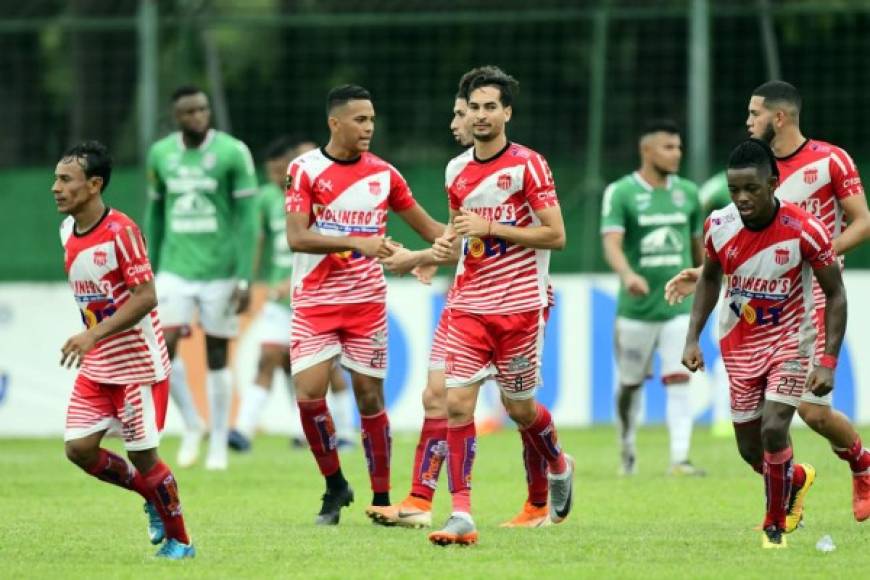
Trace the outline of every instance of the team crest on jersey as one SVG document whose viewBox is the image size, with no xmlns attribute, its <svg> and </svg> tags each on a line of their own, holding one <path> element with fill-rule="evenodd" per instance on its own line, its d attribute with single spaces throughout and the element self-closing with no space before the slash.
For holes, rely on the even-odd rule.
<svg viewBox="0 0 870 580">
<path fill-rule="evenodd" d="M 497 181 L 497 185 L 499 189 L 506 191 L 510 190 L 512 185 L 512 179 L 510 174 L 505 173 L 498 176 Z"/>
<path fill-rule="evenodd" d="M 816 182 L 818 178 L 818 168 L 809 168 L 804 170 L 803 175 L 804 182 L 807 184 L 812 184 Z"/>
<path fill-rule="evenodd" d="M 459 177 L 456 181 L 454 185 L 455 188 L 457 192 L 463 192 L 467 187 L 467 181 L 465 177 Z"/>
<path fill-rule="evenodd" d="M 103 250 L 96 250 L 93 255 L 93 261 L 96 266 L 100 267 L 104 266 L 107 262 L 107 257 L 108 259 L 107 253 Z"/>
<path fill-rule="evenodd" d="M 378 181 L 372 181 L 368 183 L 369 193 L 374 196 L 379 196 L 381 193 L 381 183 Z"/>
<path fill-rule="evenodd" d="M 680 189 L 676 189 L 671 192 L 672 201 L 675 205 L 679 207 L 683 206 L 686 200 L 685 192 Z"/>
<path fill-rule="evenodd" d="M 322 179 L 318 179 L 316 183 L 315 188 L 323 192 L 332 193 L 333 189 L 333 185 L 331 180 Z"/>
<path fill-rule="evenodd" d="M 202 167 L 208 170 L 214 168 L 216 164 L 217 160 L 216 155 L 212 152 L 208 152 L 203 156 L 202 163 Z"/>
<path fill-rule="evenodd" d="M 780 265 L 784 265 L 788 263 L 790 255 L 789 249 L 785 248 L 777 248 L 774 252 L 774 258 L 776 263 Z"/>
</svg>

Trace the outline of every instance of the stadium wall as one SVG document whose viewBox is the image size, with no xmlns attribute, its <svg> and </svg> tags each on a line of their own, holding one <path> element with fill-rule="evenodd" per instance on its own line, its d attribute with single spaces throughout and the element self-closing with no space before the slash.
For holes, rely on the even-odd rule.
<svg viewBox="0 0 870 580">
<path fill-rule="evenodd" d="M 81 324 L 67 286 L 62 283 L 12 283 L 0 285 L 0 436 L 54 436 L 62 434 L 65 408 L 75 372 L 59 368 L 60 346 Z M 561 275 L 554 277 L 556 301 L 547 330 L 540 399 L 552 408 L 559 425 L 580 426 L 613 422 L 613 393 L 616 377 L 613 361 L 612 327 L 615 315 L 616 280 L 613 276 Z M 444 300 L 444 279 L 429 288 L 409 279 L 389 280 L 389 367 L 385 390 L 394 430 L 417 430 L 422 420 L 420 395 L 426 379 L 429 344 Z M 870 342 L 863 338 L 862 321 L 870 318 L 870 303 L 855 298 L 849 305 L 850 322 L 836 378 L 835 406 L 859 423 L 870 423 Z M 705 330 L 702 344 L 709 373 L 698 373 L 692 383 L 696 414 L 701 422 L 711 421 L 713 396 L 724 393 L 725 378 L 710 324 Z M 248 325 L 234 351 L 236 385 L 249 385 L 253 377 L 258 350 L 257 324 Z M 288 413 L 295 413 L 284 388 L 274 388 L 262 425 L 267 432 L 287 432 Z M 660 380 L 650 380 L 645 388 L 644 415 L 648 423 L 663 423 L 665 402 Z M 196 371 L 197 344 L 187 341 L 180 350 L 187 360 L 196 399 L 205 415 L 201 372 Z M 847 272 L 846 283 L 849 297 L 870 295 L 870 272 Z M 497 406 L 498 393 L 491 384 L 482 398 L 484 406 Z M 167 431 L 178 432 L 181 420 L 170 404 Z"/>
</svg>

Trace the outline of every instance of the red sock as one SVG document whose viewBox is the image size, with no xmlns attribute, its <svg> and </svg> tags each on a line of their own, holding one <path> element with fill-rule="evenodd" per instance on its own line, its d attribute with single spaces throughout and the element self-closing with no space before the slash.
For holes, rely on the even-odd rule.
<svg viewBox="0 0 870 580">
<path fill-rule="evenodd" d="M 297 401 L 303 430 L 312 453 L 323 476 L 327 476 L 337 472 L 340 467 L 339 459 L 336 447 L 337 442 L 334 423 L 324 398 L 315 400 Z"/>
<path fill-rule="evenodd" d="M 447 454 L 447 419 L 425 418 L 421 430 L 419 441 L 416 448 L 412 476 L 411 494 L 427 500 L 432 501 L 441 469 Z"/>
<path fill-rule="evenodd" d="M 452 497 L 452 508 L 454 512 L 460 512 L 471 513 L 471 500 L 470 495 L 472 470 L 476 452 L 476 428 L 473 420 L 467 424 L 456 426 L 447 426 L 447 445 L 448 451 L 447 462 L 449 487 Z"/>
<path fill-rule="evenodd" d="M 390 474 L 391 440 L 389 421 L 386 411 L 384 410 L 372 416 L 361 416 L 361 436 L 373 492 L 378 493 L 388 492 L 390 488 Z"/>
<path fill-rule="evenodd" d="M 190 540 L 187 534 L 182 513 L 182 509 L 176 480 L 170 469 L 162 461 L 158 461 L 151 471 L 143 476 L 144 485 L 148 489 L 151 501 L 155 506 L 163 522 L 167 538 L 173 538 L 185 544 L 189 544 Z"/>
<path fill-rule="evenodd" d="M 536 418 L 530 426 L 523 430 L 528 436 L 530 442 L 547 463 L 551 474 L 561 474 L 568 468 L 564 455 L 558 443 L 556 428 L 549 412 L 542 404 L 538 403 Z"/>
<path fill-rule="evenodd" d="M 788 447 L 780 451 L 772 453 L 764 452 L 764 476 L 767 506 L 767 511 L 764 523 L 765 528 L 771 525 L 775 525 L 781 529 L 785 529 L 785 519 L 792 486 L 792 473 L 793 453 L 792 448 Z"/>
<path fill-rule="evenodd" d="M 834 448 L 834 452 L 842 459 L 848 462 L 853 473 L 861 473 L 870 470 L 870 452 L 864 447 L 859 436 L 850 448 L 846 449 L 840 449 Z"/>
<path fill-rule="evenodd" d="M 139 493 L 147 501 L 151 501 L 142 477 L 125 459 L 101 447 L 97 462 L 85 471 L 102 481 Z"/>
<path fill-rule="evenodd" d="M 526 472 L 528 492 L 527 499 L 528 502 L 537 506 L 547 505 L 548 497 L 549 485 L 547 477 L 547 461 L 536 449 L 528 431 L 520 430 L 523 446 L 523 460 Z"/>
</svg>

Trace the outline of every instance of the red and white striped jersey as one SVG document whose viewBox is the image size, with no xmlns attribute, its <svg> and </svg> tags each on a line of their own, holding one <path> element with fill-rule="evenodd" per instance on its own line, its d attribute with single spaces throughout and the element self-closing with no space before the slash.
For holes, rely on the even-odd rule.
<svg viewBox="0 0 870 580">
<path fill-rule="evenodd" d="M 60 234 L 65 253 L 65 270 L 85 327 L 91 328 L 107 317 L 111 316 L 128 301 L 131 295 L 130 289 L 154 278 L 142 236 L 138 227 L 128 216 L 114 209 L 107 209 L 100 221 L 85 234 L 75 233 L 75 220 L 71 215 L 61 223 Z M 152 384 L 165 379 L 169 374 L 170 363 L 156 307 L 131 328 L 102 340 L 84 357 L 80 371 L 82 375 L 96 382 L 114 384 Z"/>
<path fill-rule="evenodd" d="M 545 159 L 533 150 L 515 143 L 509 143 L 497 156 L 485 161 L 476 160 L 473 147 L 450 161 L 446 170 L 446 186 L 451 210 L 467 209 L 491 221 L 518 227 L 538 226 L 541 222 L 533 212 L 559 206 L 553 176 Z M 487 314 L 504 314 L 540 309 L 548 305 L 550 251 L 519 246 L 495 237 L 463 238 L 450 307 L 467 312 Z"/>
<path fill-rule="evenodd" d="M 808 139 L 793 154 L 776 160 L 780 175 L 780 184 L 776 191 L 777 198 L 797 204 L 819 220 L 824 224 L 832 238 L 838 237 L 844 228 L 844 213 L 839 200 L 857 195 L 864 195 L 864 190 L 855 164 L 846 151 L 826 142 Z M 818 308 L 822 308 L 825 300 L 823 292 L 814 279 L 814 298 Z"/>
<path fill-rule="evenodd" d="M 291 162 L 288 171 L 285 205 L 286 211 L 306 213 L 309 217 L 309 229 L 325 236 L 385 236 L 388 209 L 402 211 L 412 208 L 416 203 L 406 181 L 393 166 L 371 153 L 365 152 L 355 161 L 342 161 L 330 158 L 323 149 L 316 149 L 302 155 Z M 386 301 L 386 285 L 382 266 L 373 258 L 366 257 L 356 252 L 348 251 L 328 254 L 293 253 L 292 279 L 293 287 L 292 301 L 297 308 L 324 304 L 382 302 Z"/>
<path fill-rule="evenodd" d="M 719 263 L 728 279 L 720 314 L 720 344 L 723 358 L 731 374 L 752 375 L 772 353 L 790 352 L 797 356 L 811 356 L 816 350 L 817 331 L 812 290 L 813 270 L 832 265 L 836 259 L 830 235 L 821 222 L 794 204 L 781 201 L 775 218 L 767 227 L 757 231 L 745 227 L 734 204 L 712 213 L 705 224 L 705 246 L 709 259 Z"/>
<path fill-rule="evenodd" d="M 852 196 L 865 194 L 855 163 L 843 149 L 822 141 L 808 139 L 798 150 L 786 157 L 777 159 L 777 164 L 780 174 L 780 184 L 776 191 L 778 198 L 798 205 L 823 223 L 830 235 L 834 238 L 840 235 L 844 224 L 844 216 L 839 200 Z"/>
</svg>

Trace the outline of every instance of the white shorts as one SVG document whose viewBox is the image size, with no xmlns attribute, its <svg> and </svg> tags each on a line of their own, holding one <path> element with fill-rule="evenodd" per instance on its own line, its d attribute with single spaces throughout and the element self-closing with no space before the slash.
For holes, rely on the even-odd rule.
<svg viewBox="0 0 870 580">
<path fill-rule="evenodd" d="M 289 348 L 290 340 L 292 313 L 292 308 L 288 305 L 269 300 L 263 307 L 257 319 L 256 326 L 257 324 L 259 342 L 263 345 L 271 345 Z"/>
<path fill-rule="evenodd" d="M 661 360 L 661 374 L 664 383 L 688 380 L 690 374 L 682 364 L 682 357 L 689 324 L 689 315 L 683 314 L 666 321 L 645 321 L 620 317 L 616 318 L 616 355 L 619 379 L 621 385 L 641 385 L 650 375 L 654 350 L 658 350 Z"/>
<path fill-rule="evenodd" d="M 238 333 L 238 316 L 234 311 L 231 299 L 237 281 L 233 279 L 226 279 L 207 281 L 198 281 L 188 280 L 170 272 L 160 271 L 155 279 L 161 323 L 164 328 L 188 327 L 193 323 L 194 312 L 198 312 L 199 323 L 206 335 L 225 338 L 234 338 Z"/>
</svg>

